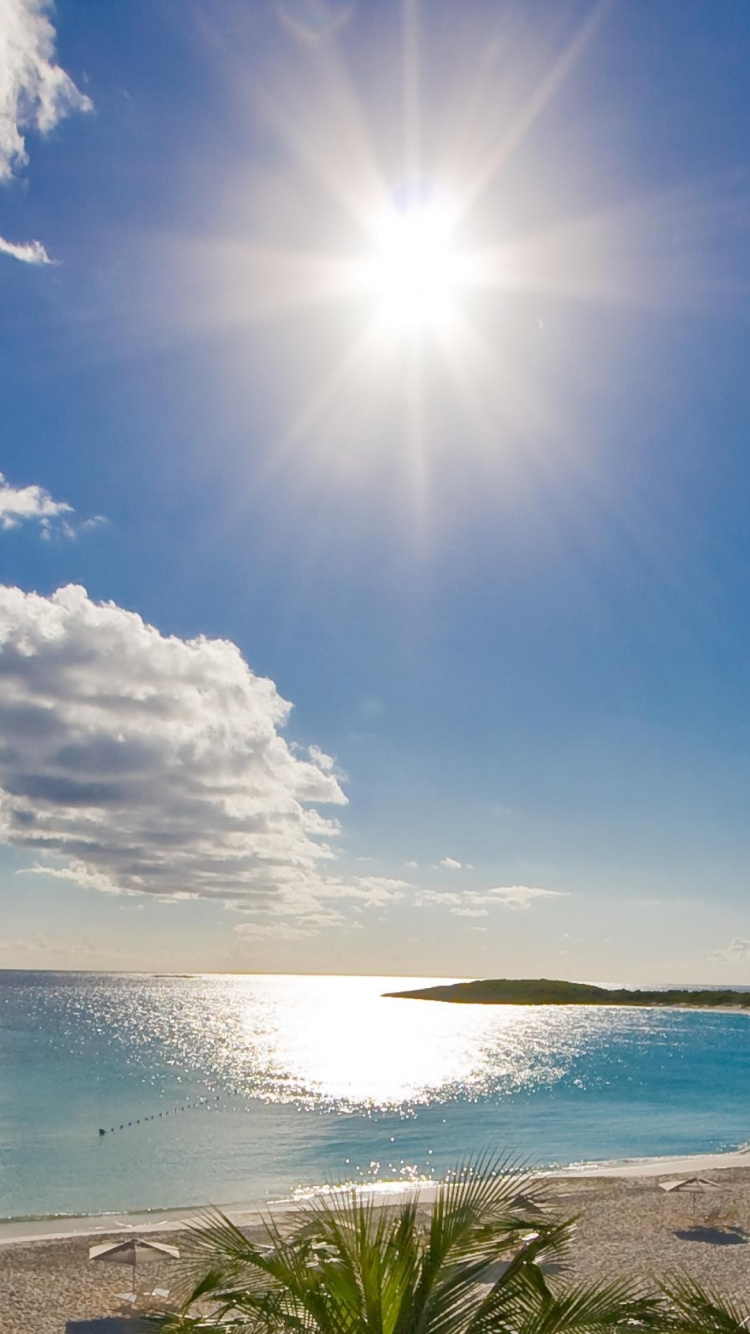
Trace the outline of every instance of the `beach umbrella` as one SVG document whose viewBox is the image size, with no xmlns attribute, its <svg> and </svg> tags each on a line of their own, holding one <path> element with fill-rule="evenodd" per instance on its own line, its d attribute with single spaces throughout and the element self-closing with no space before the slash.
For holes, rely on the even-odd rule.
<svg viewBox="0 0 750 1334">
<path fill-rule="evenodd" d="M 138 1260 L 179 1259 L 180 1253 L 177 1247 L 161 1242 L 130 1236 L 121 1241 L 101 1243 L 89 1247 L 89 1260 L 132 1265 L 133 1271 L 133 1292 L 136 1288 L 136 1268 Z"/>
<path fill-rule="evenodd" d="M 721 1189 L 719 1184 L 706 1178 L 693 1176 L 673 1181 L 659 1183 L 659 1187 L 667 1193 L 686 1193 L 692 1196 L 694 1217 L 697 1209 L 697 1202 L 698 1196 L 703 1194 L 707 1195 Z"/>
</svg>

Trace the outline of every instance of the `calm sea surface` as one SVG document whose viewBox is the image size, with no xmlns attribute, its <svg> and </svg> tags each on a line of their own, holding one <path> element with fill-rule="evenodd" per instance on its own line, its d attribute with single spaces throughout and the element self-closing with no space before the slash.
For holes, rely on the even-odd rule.
<svg viewBox="0 0 750 1334">
<path fill-rule="evenodd" d="M 0 1218 L 261 1201 L 324 1182 L 409 1179 L 441 1174 L 463 1157 L 484 1149 L 508 1149 L 538 1165 L 732 1149 L 750 1139 L 750 1014 L 604 1009 L 457 1006 L 381 999 L 385 989 L 437 979 L 317 977 L 166 977 L 0 972 Z"/>
</svg>

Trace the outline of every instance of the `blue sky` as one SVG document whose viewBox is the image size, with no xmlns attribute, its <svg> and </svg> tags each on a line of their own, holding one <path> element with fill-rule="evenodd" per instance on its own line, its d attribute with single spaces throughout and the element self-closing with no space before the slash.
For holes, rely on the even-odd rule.
<svg viewBox="0 0 750 1334">
<path fill-rule="evenodd" d="M 0 30 L 0 523 L 0 792 L 0 960 L 4 966 L 571 976 L 605 980 L 750 981 L 748 600 L 750 144 L 750 10 L 672 0 L 601 4 L 295 0 L 252 4 L 131 1 L 126 8 L 10 0 Z M 463 264 L 439 315 L 386 319 L 379 218 L 443 218 L 452 218 L 436 275 L 418 253 L 430 285 Z"/>
</svg>

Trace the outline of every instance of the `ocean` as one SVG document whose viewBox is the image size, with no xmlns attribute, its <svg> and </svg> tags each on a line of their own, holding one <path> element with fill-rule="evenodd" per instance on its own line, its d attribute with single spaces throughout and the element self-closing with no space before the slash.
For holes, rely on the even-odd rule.
<svg viewBox="0 0 750 1334">
<path fill-rule="evenodd" d="M 636 1009 L 459 1006 L 383 998 L 382 992 L 446 979 L 268 976 L 154 976 L 0 971 L 0 1217 L 5 1219 L 254 1203 L 291 1196 L 324 1183 L 429 1180 L 479 1151 L 508 1151 L 529 1165 L 558 1166 L 601 1160 L 716 1152 L 734 1149 L 750 1139 L 750 1014 Z"/>
</svg>

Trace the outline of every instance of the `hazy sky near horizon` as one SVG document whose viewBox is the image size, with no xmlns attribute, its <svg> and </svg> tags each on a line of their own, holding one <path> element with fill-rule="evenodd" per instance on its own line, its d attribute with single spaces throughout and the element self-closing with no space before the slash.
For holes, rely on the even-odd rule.
<svg viewBox="0 0 750 1334">
<path fill-rule="evenodd" d="M 750 982 L 750 811 L 749 598 L 750 7 L 730 2 L 550 0 L 130 0 L 126 6 L 0 1 L 0 967 L 563 976 L 601 980 Z"/>
</svg>

